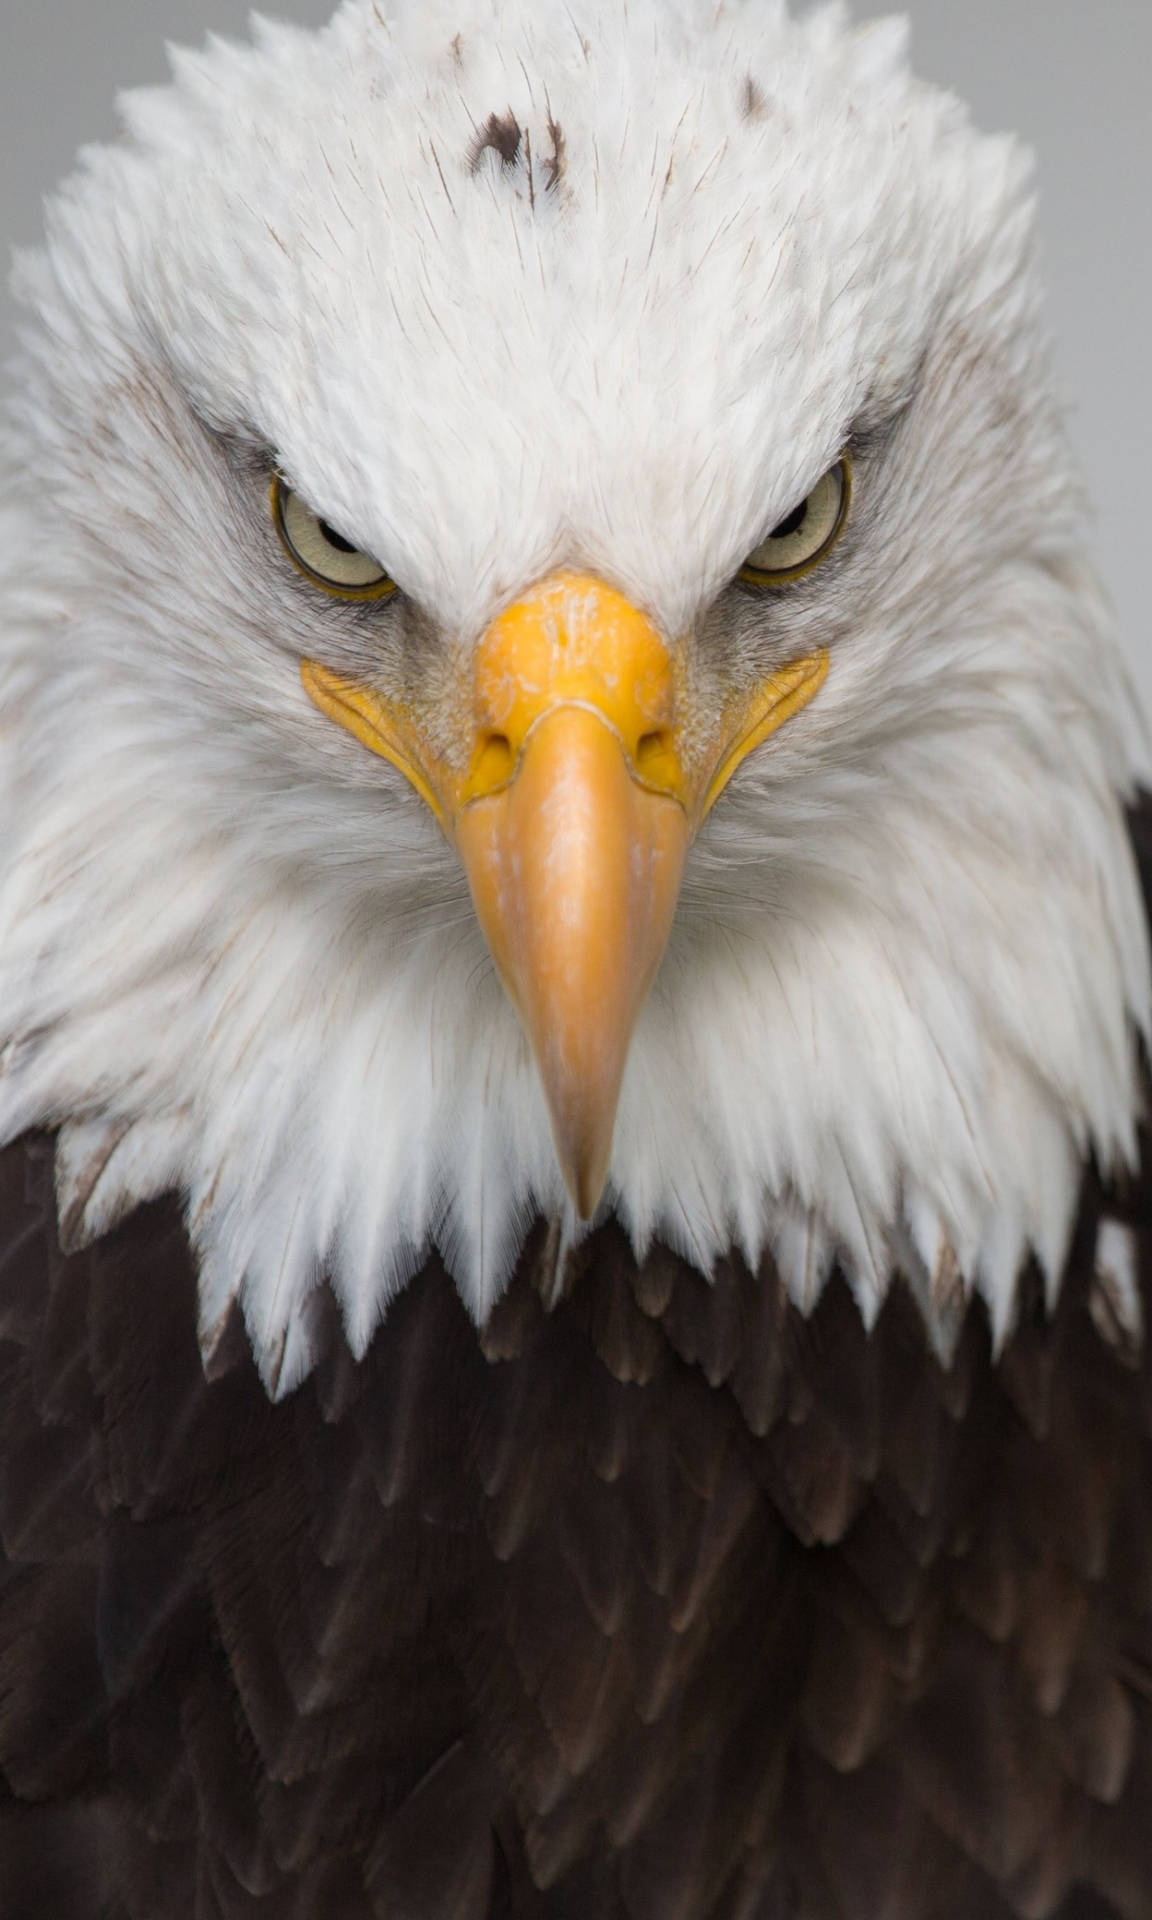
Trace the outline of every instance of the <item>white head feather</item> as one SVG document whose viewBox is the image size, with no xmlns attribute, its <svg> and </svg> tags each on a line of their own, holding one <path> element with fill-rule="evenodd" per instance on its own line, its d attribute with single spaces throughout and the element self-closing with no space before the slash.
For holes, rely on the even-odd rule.
<svg viewBox="0 0 1152 1920">
<path fill-rule="evenodd" d="M 693 848 L 672 943 L 633 1040 L 606 1195 L 640 1251 L 659 1235 L 707 1270 L 733 1242 L 754 1262 L 768 1249 L 805 1306 L 839 1256 L 868 1315 L 902 1268 L 945 1340 L 951 1276 L 980 1289 L 1002 1334 L 1028 1253 L 1058 1277 L 1086 1153 L 1109 1165 L 1133 1154 L 1137 1036 L 1150 1006 L 1145 928 L 1124 827 L 1126 685 L 1086 554 L 1085 516 L 1053 402 L 1031 253 L 1025 162 L 1013 143 L 976 136 L 956 102 L 909 77 L 898 23 L 853 29 L 836 7 L 795 22 L 772 0 L 407 4 L 390 20 L 372 0 L 349 0 L 319 35 L 255 22 L 255 44 L 175 57 L 175 86 L 125 97 L 122 144 L 91 152 L 51 209 L 47 250 L 22 262 L 21 289 L 34 310 L 9 426 L 0 549 L 0 1133 L 58 1124 L 61 1210 L 73 1238 L 104 1232 L 131 1204 L 173 1186 L 188 1193 L 206 1341 L 238 1295 L 266 1378 L 284 1391 L 312 1362 L 309 1297 L 327 1273 L 361 1350 L 395 1289 L 434 1244 L 478 1316 L 498 1293 L 534 1215 L 571 1219 L 528 1046 L 489 962 L 455 859 L 410 787 L 307 704 L 300 657 L 364 661 L 383 679 L 447 685 L 500 606 L 558 563 L 599 571 L 690 648 L 702 693 L 822 644 L 832 667 L 818 698 L 740 770 Z M 349 611 L 313 593 L 284 563 L 265 510 L 269 462 L 350 539 L 383 559 L 404 590 L 400 610 Z M 856 448 L 853 523 L 832 561 L 794 591 L 754 601 L 729 585 L 743 558 L 849 443 Z M 493 115 L 521 137 L 485 142 Z"/>
</svg>

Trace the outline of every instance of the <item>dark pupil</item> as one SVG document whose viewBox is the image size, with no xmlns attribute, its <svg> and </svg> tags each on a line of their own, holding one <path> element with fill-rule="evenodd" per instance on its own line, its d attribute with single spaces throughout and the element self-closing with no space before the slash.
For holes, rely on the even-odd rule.
<svg viewBox="0 0 1152 1920">
<path fill-rule="evenodd" d="M 341 553 L 350 554 L 357 551 L 354 546 L 335 530 L 325 521 L 321 520 L 317 523 L 325 541 Z"/>
<path fill-rule="evenodd" d="M 806 499 L 783 521 L 772 531 L 770 538 L 775 540 L 788 538 L 798 532 L 803 525 L 808 513 L 808 500 Z"/>
</svg>

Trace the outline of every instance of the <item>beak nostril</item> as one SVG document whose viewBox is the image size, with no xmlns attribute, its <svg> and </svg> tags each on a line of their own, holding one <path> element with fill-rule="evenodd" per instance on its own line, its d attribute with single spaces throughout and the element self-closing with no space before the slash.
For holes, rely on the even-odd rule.
<svg viewBox="0 0 1152 1920">
<path fill-rule="evenodd" d="M 489 791 L 503 784 L 510 779 L 515 768 L 516 758 L 509 740 L 505 734 L 493 731 L 481 735 L 473 768 L 472 781 L 482 791 Z"/>
<path fill-rule="evenodd" d="M 674 747 L 670 732 L 666 729 L 653 729 L 641 735 L 637 742 L 634 757 L 634 763 L 637 773 L 644 779 L 661 780 L 667 777 L 670 768 L 675 762 Z"/>
</svg>

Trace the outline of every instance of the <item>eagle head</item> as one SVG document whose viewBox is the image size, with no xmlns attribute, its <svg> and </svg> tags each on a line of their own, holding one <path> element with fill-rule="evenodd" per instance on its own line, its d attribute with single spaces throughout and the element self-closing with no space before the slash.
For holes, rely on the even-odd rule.
<svg viewBox="0 0 1152 1920">
<path fill-rule="evenodd" d="M 255 22 L 253 44 L 174 56 L 174 85 L 125 97 L 119 142 L 87 153 L 19 277 L 31 314 L 9 423 L 0 554 L 0 1134 L 55 1125 L 62 1229 L 79 1242 L 169 1187 L 187 1194 L 207 1348 L 238 1299 L 268 1383 L 284 1391 L 312 1364 L 316 1288 L 329 1279 L 359 1353 L 393 1293 L 435 1247 L 479 1318 L 499 1294 L 534 1219 L 556 1222 L 561 1250 L 612 1212 L 641 1254 L 657 1236 L 707 1272 L 724 1253 L 768 1259 L 804 1307 L 839 1260 L 867 1317 L 901 1271 L 945 1342 L 956 1298 L 979 1288 L 1002 1335 L 1026 1258 L 1058 1275 L 1086 1152 L 1112 1164 L 1133 1154 L 1137 1042 L 1150 1002 L 1145 932 L 1122 815 L 1131 776 L 1124 678 L 1090 562 L 1084 510 L 1054 401 L 1034 271 L 1026 162 L 1012 142 L 975 134 L 959 104 L 910 76 L 899 25 L 854 27 L 837 7 L 794 20 L 776 0 L 397 5 L 348 0 L 319 34 Z"/>
</svg>

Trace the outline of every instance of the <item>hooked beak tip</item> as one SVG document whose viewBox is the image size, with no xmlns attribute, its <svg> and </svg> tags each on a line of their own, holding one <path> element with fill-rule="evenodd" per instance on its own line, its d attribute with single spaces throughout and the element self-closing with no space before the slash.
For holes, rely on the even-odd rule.
<svg viewBox="0 0 1152 1920">
<path fill-rule="evenodd" d="M 598 1147 L 578 1157 L 563 1155 L 562 1171 L 578 1219 L 583 1223 L 592 1220 L 601 1201 L 607 1177 L 607 1153 Z"/>
</svg>

